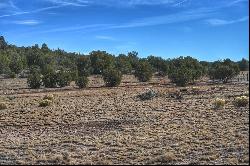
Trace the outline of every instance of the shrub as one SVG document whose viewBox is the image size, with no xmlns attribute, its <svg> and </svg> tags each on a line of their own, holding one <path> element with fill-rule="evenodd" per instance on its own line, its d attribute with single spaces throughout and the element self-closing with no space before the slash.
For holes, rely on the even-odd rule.
<svg viewBox="0 0 250 166">
<path fill-rule="evenodd" d="M 71 74 L 69 72 L 63 71 L 61 71 L 57 73 L 57 85 L 60 87 L 64 87 L 70 85 L 71 79 Z"/>
<path fill-rule="evenodd" d="M 154 91 L 150 89 L 147 89 L 147 91 L 137 96 L 142 100 L 150 100 L 158 95 L 157 94 L 155 91 Z"/>
<path fill-rule="evenodd" d="M 54 100 L 54 95 L 52 94 L 48 94 L 44 96 L 43 99 L 43 100 L 47 100 L 45 99 L 52 101 Z"/>
<path fill-rule="evenodd" d="M 106 69 L 102 75 L 104 81 L 107 87 L 115 87 L 120 85 L 122 79 L 122 75 L 121 72 L 115 69 L 107 69 L 107 71 Z"/>
<path fill-rule="evenodd" d="M 248 97 L 246 96 L 240 96 L 242 97 L 237 97 L 235 100 L 235 106 L 239 107 L 243 107 L 247 106 L 248 102 Z"/>
<path fill-rule="evenodd" d="M 0 110 L 2 110 L 7 109 L 7 105 L 4 103 L 0 103 Z"/>
<path fill-rule="evenodd" d="M 48 106 L 52 104 L 52 101 L 47 99 L 43 99 L 41 102 L 40 100 L 39 107 L 44 107 Z"/>
<path fill-rule="evenodd" d="M 80 88 L 84 88 L 87 87 L 89 81 L 87 77 L 85 76 L 80 76 L 82 77 L 78 77 L 76 81 L 76 85 Z"/>
<path fill-rule="evenodd" d="M 9 75 L 10 78 L 16 78 L 16 76 L 15 72 L 11 72 Z"/>
<path fill-rule="evenodd" d="M 153 75 L 153 71 L 151 65 L 146 61 L 142 61 L 142 60 L 138 62 L 135 69 L 135 74 L 134 72 L 135 77 L 137 77 L 140 82 L 145 82 L 149 81 L 152 77 Z"/>
<path fill-rule="evenodd" d="M 223 108 L 225 105 L 225 100 L 224 99 L 216 98 L 214 102 L 215 107 L 216 109 Z"/>
<path fill-rule="evenodd" d="M 28 77 L 27 82 L 29 87 L 33 89 L 37 89 L 40 88 L 41 84 L 42 84 L 41 79 L 41 74 L 37 72 L 35 72 L 31 73 Z"/>
</svg>

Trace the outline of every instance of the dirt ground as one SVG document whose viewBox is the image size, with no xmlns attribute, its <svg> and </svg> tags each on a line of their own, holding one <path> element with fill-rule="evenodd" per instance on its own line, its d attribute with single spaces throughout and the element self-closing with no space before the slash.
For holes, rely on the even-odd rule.
<svg viewBox="0 0 250 166">
<path fill-rule="evenodd" d="M 194 92 L 191 85 L 182 93 L 183 99 L 171 98 L 171 94 L 181 89 L 176 87 L 167 81 L 162 80 L 156 77 L 149 83 L 138 83 L 133 76 L 125 76 L 120 87 L 116 88 L 109 88 L 103 87 L 103 82 L 99 76 L 90 77 L 90 88 L 79 90 L 74 85 L 61 89 L 47 89 L 31 90 L 27 88 L 26 79 L 0 79 L 0 102 L 5 102 L 9 108 L 0 111 L 0 164 L 129 164 L 244 164 L 249 165 L 249 103 L 246 107 L 238 108 L 233 105 L 234 98 L 248 92 L 249 84 L 238 84 L 214 85 L 201 82 L 194 86 L 199 87 L 198 92 Z M 141 101 L 136 95 L 146 92 L 146 87 L 158 92 L 158 96 L 151 100 Z M 55 98 L 53 104 L 47 107 L 39 107 L 39 101 L 47 94 L 53 94 Z M 213 102 L 216 97 L 226 98 L 226 107 L 221 109 L 214 109 Z"/>
</svg>

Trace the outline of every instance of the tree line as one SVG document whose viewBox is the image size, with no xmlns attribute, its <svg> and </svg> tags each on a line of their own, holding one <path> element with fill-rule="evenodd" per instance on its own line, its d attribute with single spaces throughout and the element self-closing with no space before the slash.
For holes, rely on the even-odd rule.
<svg viewBox="0 0 250 166">
<path fill-rule="evenodd" d="M 160 76 L 168 76 L 170 80 L 178 86 L 185 86 L 190 83 L 194 83 L 194 81 L 199 79 L 203 76 L 208 76 L 214 80 L 219 80 L 225 83 L 237 75 L 241 71 L 245 71 L 249 70 L 249 61 L 243 58 L 241 61 L 235 62 L 229 59 L 214 62 L 198 61 L 197 59 L 190 57 L 180 57 L 172 59 L 165 59 L 151 55 L 146 58 L 140 58 L 139 53 L 134 51 L 126 54 L 113 55 L 105 51 L 93 51 L 86 55 L 78 53 L 67 52 L 61 49 L 52 50 L 46 44 L 42 44 L 40 48 L 38 44 L 30 47 L 19 47 L 7 43 L 2 35 L 0 38 L 0 73 L 6 77 L 28 77 L 28 85 L 32 88 L 40 88 L 41 86 L 50 87 L 63 87 L 69 85 L 71 81 L 75 81 L 80 88 L 86 87 L 88 83 L 88 76 L 98 74 L 102 75 L 105 82 L 106 86 L 119 86 L 123 74 L 132 74 L 142 82 L 146 82 L 150 80 L 152 76 L 156 73 Z"/>
</svg>

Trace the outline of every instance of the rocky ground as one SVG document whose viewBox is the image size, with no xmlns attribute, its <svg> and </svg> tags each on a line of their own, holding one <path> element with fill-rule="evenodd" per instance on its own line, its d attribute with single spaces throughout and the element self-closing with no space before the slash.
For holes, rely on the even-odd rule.
<svg viewBox="0 0 250 166">
<path fill-rule="evenodd" d="M 99 76 L 91 77 L 90 88 L 81 90 L 77 89 L 74 85 L 61 89 L 47 89 L 31 90 L 27 88 L 26 79 L 0 80 L 0 102 L 6 103 L 8 108 L 0 111 L 0 164 L 244 164 L 249 165 L 249 104 L 245 107 L 238 108 L 233 105 L 235 97 L 247 93 L 249 85 L 245 84 L 210 85 L 202 82 L 195 86 L 199 88 L 195 92 L 191 86 L 185 89 L 176 87 L 168 82 L 155 78 L 149 83 L 139 83 L 131 76 L 124 77 L 123 82 L 119 88 L 110 88 L 102 87 L 103 83 Z M 151 100 L 142 101 L 136 96 L 146 91 L 147 87 L 157 92 L 157 96 Z M 39 103 L 46 94 L 54 94 L 54 103 L 47 107 L 39 107 Z M 216 97 L 226 98 L 226 107 L 221 109 L 214 109 L 213 102 Z M 172 97 L 181 89 L 181 99 Z"/>
</svg>

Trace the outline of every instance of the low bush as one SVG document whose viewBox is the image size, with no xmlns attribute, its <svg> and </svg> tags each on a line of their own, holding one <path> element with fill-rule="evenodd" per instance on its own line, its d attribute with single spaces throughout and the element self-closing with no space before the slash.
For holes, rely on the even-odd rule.
<svg viewBox="0 0 250 166">
<path fill-rule="evenodd" d="M 0 103 L 0 110 L 2 110 L 7 109 L 7 105 L 4 103 Z"/>
<path fill-rule="evenodd" d="M 239 107 L 243 107 L 247 106 L 248 102 L 248 97 L 246 96 L 240 96 L 242 97 L 237 97 L 235 100 L 235 106 Z"/>
<path fill-rule="evenodd" d="M 39 107 L 46 107 L 52 104 L 52 101 L 47 99 L 43 99 L 41 102 L 40 100 Z"/>
<path fill-rule="evenodd" d="M 225 105 L 226 101 L 224 99 L 216 98 L 214 102 L 214 105 L 216 109 L 223 108 Z"/>
<path fill-rule="evenodd" d="M 147 89 L 147 91 L 137 96 L 142 100 L 150 100 L 157 96 L 157 93 L 151 89 Z"/>
<path fill-rule="evenodd" d="M 48 94 L 44 96 L 43 99 L 43 100 L 47 100 L 45 99 L 53 101 L 54 99 L 54 95 L 52 94 Z"/>
</svg>

